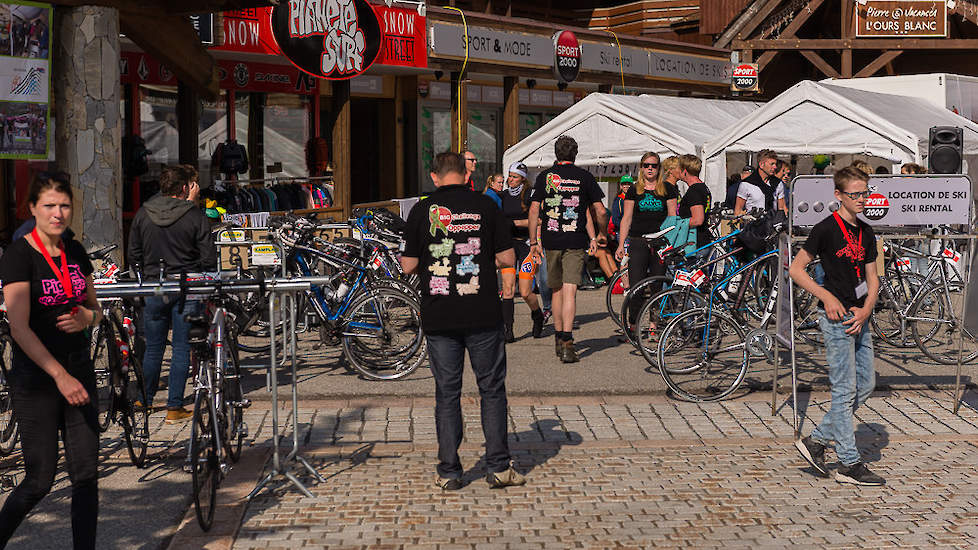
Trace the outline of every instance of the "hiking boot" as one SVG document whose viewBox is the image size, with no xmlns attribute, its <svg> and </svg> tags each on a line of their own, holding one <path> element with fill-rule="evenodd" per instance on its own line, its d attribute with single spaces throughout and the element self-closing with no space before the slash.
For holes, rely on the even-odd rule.
<svg viewBox="0 0 978 550">
<path fill-rule="evenodd" d="M 829 473 L 825 463 L 824 453 L 826 446 L 812 440 L 809 436 L 804 438 L 796 440 L 795 445 L 801 455 L 814 469 L 819 477 L 828 478 Z"/>
<path fill-rule="evenodd" d="M 580 361 L 572 340 L 561 343 L 560 358 L 563 363 L 575 363 Z"/>
<path fill-rule="evenodd" d="M 504 338 L 506 343 L 512 343 L 516 341 L 512 326 L 507 326 L 505 329 L 505 333 Z"/>
<path fill-rule="evenodd" d="M 561 358 L 562 343 L 558 336 L 557 338 L 555 335 L 555 353 L 556 357 Z"/>
<path fill-rule="evenodd" d="M 543 336 L 544 316 L 539 310 L 532 312 L 531 316 L 533 321 L 532 332 L 533 338 L 540 338 Z"/>
<path fill-rule="evenodd" d="M 544 325 L 551 320 L 552 316 L 552 312 L 551 309 L 543 309 L 543 323 Z"/>
<path fill-rule="evenodd" d="M 514 486 L 520 486 L 526 483 L 525 477 L 517 472 L 511 463 L 509 468 L 502 472 L 488 472 L 486 478 L 489 485 L 492 489 Z"/>
<path fill-rule="evenodd" d="M 437 474 L 436 473 L 435 481 L 435 485 L 446 491 L 452 491 L 461 489 L 464 485 L 460 478 L 444 478 Z"/>
<path fill-rule="evenodd" d="M 167 408 L 166 421 L 165 419 L 166 424 L 175 424 L 187 421 L 193 416 L 192 410 L 191 412 L 182 407 L 176 408 Z"/>
<path fill-rule="evenodd" d="M 850 466 L 840 465 L 836 473 L 835 479 L 839 482 L 865 486 L 880 486 L 885 485 L 885 480 L 872 472 L 866 467 L 864 463 L 860 462 Z"/>
</svg>

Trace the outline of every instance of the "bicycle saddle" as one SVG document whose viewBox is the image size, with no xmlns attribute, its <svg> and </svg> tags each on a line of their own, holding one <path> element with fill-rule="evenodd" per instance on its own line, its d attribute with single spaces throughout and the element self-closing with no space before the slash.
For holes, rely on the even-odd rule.
<svg viewBox="0 0 978 550">
<path fill-rule="evenodd" d="M 654 239 L 659 238 L 665 235 L 677 227 L 673 225 L 659 231 L 642 235 L 643 238 L 648 239 Z"/>
<path fill-rule="evenodd" d="M 93 260 L 97 259 L 101 259 L 107 257 L 108 253 L 118 248 L 118 244 L 112 244 L 92 251 L 87 253 L 88 257 Z"/>
</svg>

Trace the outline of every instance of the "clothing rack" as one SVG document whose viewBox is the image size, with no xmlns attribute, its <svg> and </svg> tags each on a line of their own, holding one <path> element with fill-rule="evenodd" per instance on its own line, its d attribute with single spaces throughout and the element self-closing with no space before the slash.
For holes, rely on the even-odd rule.
<svg viewBox="0 0 978 550">
<path fill-rule="evenodd" d="M 266 187 L 270 187 L 278 184 L 287 183 L 331 182 L 333 181 L 333 176 L 311 176 L 307 177 L 299 176 L 278 176 L 267 178 L 235 179 L 214 179 L 214 185 L 236 184 L 241 187 L 257 184 L 262 184 Z"/>
</svg>

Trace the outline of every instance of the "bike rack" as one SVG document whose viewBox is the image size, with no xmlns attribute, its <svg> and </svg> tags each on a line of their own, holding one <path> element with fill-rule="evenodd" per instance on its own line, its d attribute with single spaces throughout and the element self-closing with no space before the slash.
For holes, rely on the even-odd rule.
<svg viewBox="0 0 978 550">
<path fill-rule="evenodd" d="M 879 243 L 889 238 L 898 238 L 902 240 L 919 239 L 923 240 L 938 239 L 956 241 L 969 240 L 967 264 L 960 272 L 965 286 L 962 297 L 961 326 L 958 331 L 958 349 L 953 397 L 953 413 L 958 414 L 963 394 L 961 385 L 964 351 L 964 334 L 969 316 L 969 293 L 978 289 L 972 289 L 972 268 L 975 264 L 976 242 L 978 238 L 975 228 L 975 211 L 970 178 L 966 175 L 929 174 L 925 175 L 870 175 L 870 185 L 883 179 L 900 179 L 900 185 L 911 191 L 916 191 L 922 188 L 931 191 L 949 182 L 967 181 L 967 196 L 964 200 L 968 203 L 967 224 L 950 222 L 945 225 L 966 225 L 968 233 L 957 235 L 943 235 L 905 234 L 875 230 Z M 771 408 L 772 416 L 777 414 L 779 355 L 778 345 L 785 345 L 791 350 L 791 365 L 793 425 L 796 438 L 801 436 L 798 413 L 798 385 L 794 331 L 793 298 L 794 284 L 785 271 L 792 261 L 791 244 L 794 239 L 794 216 L 803 211 L 795 203 L 795 192 L 799 183 L 806 189 L 805 194 L 811 196 L 811 184 L 825 184 L 824 179 L 831 180 L 831 176 L 799 176 L 791 183 L 792 207 L 789 216 L 789 231 L 787 237 L 781 239 L 781 260 L 779 264 L 779 281 L 787 283 L 783 291 L 779 291 L 776 324 L 774 381 L 772 385 Z M 904 226 L 926 226 L 919 223 L 909 223 L 901 221 Z M 833 211 L 830 204 L 825 211 L 825 215 Z M 781 315 L 782 307 L 788 312 L 787 316 Z M 785 319 L 790 320 L 784 328 Z M 786 301 L 784 306 L 779 302 Z M 962 214 L 955 210 L 956 215 Z"/>
</svg>

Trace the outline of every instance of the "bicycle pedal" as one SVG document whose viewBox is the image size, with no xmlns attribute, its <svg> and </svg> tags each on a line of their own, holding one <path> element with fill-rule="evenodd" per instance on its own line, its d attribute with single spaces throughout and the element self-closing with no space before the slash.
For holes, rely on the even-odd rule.
<svg viewBox="0 0 978 550">
<path fill-rule="evenodd" d="M 239 401 L 232 402 L 232 405 L 236 407 L 242 408 L 242 409 L 250 407 L 252 403 L 250 399 L 243 399 Z"/>
<path fill-rule="evenodd" d="M 243 438 L 247 438 L 249 434 L 249 430 L 247 425 L 246 423 L 242 421 L 238 429 L 238 431 L 239 435 Z"/>
</svg>

